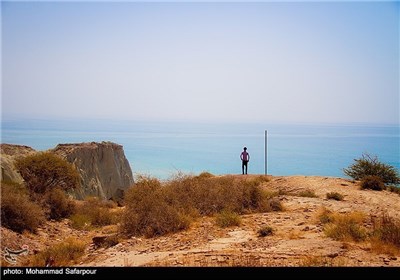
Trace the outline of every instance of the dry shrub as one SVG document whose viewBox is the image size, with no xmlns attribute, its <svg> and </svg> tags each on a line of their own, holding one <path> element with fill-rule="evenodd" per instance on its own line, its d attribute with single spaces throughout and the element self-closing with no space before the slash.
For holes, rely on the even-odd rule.
<svg viewBox="0 0 400 280">
<path fill-rule="evenodd" d="M 60 188 L 56 188 L 47 192 L 45 196 L 45 203 L 47 207 L 49 213 L 48 214 L 49 218 L 57 220 L 71 216 L 75 211 L 75 204 L 73 200 L 67 197 L 66 193 Z"/>
<path fill-rule="evenodd" d="M 268 236 L 274 234 L 274 229 L 272 227 L 268 226 L 264 226 L 258 230 L 258 233 L 257 231 L 259 237 L 263 237 Z"/>
<path fill-rule="evenodd" d="M 88 215 L 81 213 L 76 213 L 72 215 L 68 218 L 71 220 L 71 226 L 76 229 L 83 230 L 89 230 L 91 227 L 91 219 Z"/>
<path fill-rule="evenodd" d="M 118 217 L 116 213 L 112 212 L 112 209 L 117 206 L 114 202 L 101 200 L 100 198 L 96 197 L 88 197 L 82 204 L 76 207 L 75 214 L 70 217 L 73 227 L 79 229 L 90 229 L 94 227 L 103 226 L 114 224 L 118 222 Z"/>
<path fill-rule="evenodd" d="M 400 187 L 392 186 L 387 186 L 386 189 L 391 192 L 393 192 L 400 195 Z"/>
<path fill-rule="evenodd" d="M 307 189 L 304 190 L 299 192 L 298 195 L 298 196 L 303 197 L 315 198 L 318 197 L 313 190 Z"/>
<path fill-rule="evenodd" d="M 325 223 L 324 230 L 327 236 L 332 238 L 336 240 L 347 241 L 347 240 L 360 241 L 365 240 L 367 236 L 367 230 L 362 226 L 365 219 L 365 215 L 360 212 L 354 212 L 350 213 L 344 213 L 346 214 L 334 213 L 328 214 L 328 219 L 331 222 Z"/>
<path fill-rule="evenodd" d="M 361 182 L 361 189 L 368 189 L 380 191 L 385 189 L 385 185 L 381 178 L 378 176 L 372 175 L 368 175 L 363 178 Z"/>
<path fill-rule="evenodd" d="M 76 262 L 84 253 L 86 245 L 84 241 L 73 239 L 75 238 L 69 238 L 64 241 L 57 244 L 33 256 L 30 265 L 35 266 L 43 267 L 49 264 L 52 266 L 65 266 L 76 263 Z"/>
<path fill-rule="evenodd" d="M 400 222 L 391 217 L 387 214 L 383 213 L 381 217 L 372 219 L 373 225 L 373 231 L 372 236 L 373 236 L 384 243 L 393 245 L 400 249 Z"/>
<path fill-rule="evenodd" d="M 125 200 L 126 210 L 123 218 L 122 227 L 123 231 L 135 234 L 144 234 L 151 236 L 163 234 L 187 228 L 192 220 L 199 216 L 218 214 L 225 210 L 240 214 L 256 212 L 279 211 L 283 208 L 280 202 L 274 199 L 272 193 L 265 193 L 258 184 L 266 178 L 257 178 L 246 180 L 238 180 L 233 176 L 225 176 L 221 177 L 211 176 L 207 173 L 203 173 L 198 176 L 179 174 L 163 184 L 158 180 L 150 177 L 140 176 L 134 186 L 126 192 Z"/>
<path fill-rule="evenodd" d="M 241 218 L 237 213 L 227 210 L 223 210 L 222 212 L 216 215 L 216 224 L 222 228 L 234 226 L 239 226 L 241 223 Z"/>
<path fill-rule="evenodd" d="M 330 192 L 326 194 L 327 199 L 334 199 L 332 200 L 342 201 L 344 197 L 343 195 L 337 192 Z"/>
<path fill-rule="evenodd" d="M 240 214 L 255 212 L 262 212 L 265 210 L 269 210 L 267 201 L 271 198 L 271 193 L 266 193 L 259 187 L 260 181 L 258 178 L 241 181 L 236 180 L 234 176 L 212 177 L 197 177 L 181 175 L 169 181 L 165 186 L 167 199 L 178 207 L 184 209 L 197 212 L 201 215 L 212 215 L 220 212 L 224 209 L 228 209 Z"/>
<path fill-rule="evenodd" d="M 200 173 L 197 177 L 197 178 L 201 179 L 214 177 L 214 175 L 208 172 L 204 172 Z"/>
<path fill-rule="evenodd" d="M 122 219 L 122 230 L 126 233 L 136 235 L 144 235 L 148 237 L 165 234 L 171 232 L 175 232 L 179 230 L 186 229 L 189 225 L 189 218 L 180 212 L 165 199 L 164 192 L 160 182 L 156 179 L 145 177 L 140 177 L 133 187 L 129 189 L 126 193 L 125 199 L 126 209 Z"/>
<path fill-rule="evenodd" d="M 21 233 L 25 230 L 35 232 L 38 226 L 44 222 L 45 218 L 44 213 L 40 206 L 30 200 L 29 197 L 22 187 L 18 187 L 4 183 L 1 183 L 1 225 L 10 229 L 17 232 Z"/>
<path fill-rule="evenodd" d="M 318 212 L 317 216 L 320 223 L 325 224 L 333 222 L 333 215 L 332 211 L 324 207 L 321 207 Z"/>
</svg>

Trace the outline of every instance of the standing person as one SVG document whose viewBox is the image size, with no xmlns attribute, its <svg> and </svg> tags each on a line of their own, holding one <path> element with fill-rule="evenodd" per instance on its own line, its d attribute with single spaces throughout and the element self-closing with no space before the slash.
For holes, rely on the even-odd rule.
<svg viewBox="0 0 400 280">
<path fill-rule="evenodd" d="M 240 157 L 242 161 L 242 174 L 247 174 L 247 170 L 249 159 L 250 161 L 250 156 L 248 152 L 247 151 L 247 147 L 245 147 L 244 146 L 243 151 L 240 156 Z"/>
</svg>

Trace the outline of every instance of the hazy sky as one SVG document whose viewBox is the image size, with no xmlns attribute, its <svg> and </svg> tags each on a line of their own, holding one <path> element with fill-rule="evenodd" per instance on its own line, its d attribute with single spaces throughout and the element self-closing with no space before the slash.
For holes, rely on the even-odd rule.
<svg viewBox="0 0 400 280">
<path fill-rule="evenodd" d="M 399 123 L 399 2 L 347 2 L 325 3 L 312 2 L 286 3 L 149 3 L 131 2 L 119 3 L 1 2 L 2 30 L 2 117 L 57 118 L 96 118 L 146 120 L 247 121 L 279 122 Z"/>
</svg>

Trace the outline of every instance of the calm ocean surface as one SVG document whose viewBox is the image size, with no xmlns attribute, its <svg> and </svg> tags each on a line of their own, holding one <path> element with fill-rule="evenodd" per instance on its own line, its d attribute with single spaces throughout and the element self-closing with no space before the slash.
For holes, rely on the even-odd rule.
<svg viewBox="0 0 400 280">
<path fill-rule="evenodd" d="M 292 125 L 262 124 L 186 123 L 115 121 L 64 121 L 32 120 L 26 121 L 2 120 L 1 142 L 6 143 L 26 145 L 38 150 L 44 150 L 55 147 L 58 143 L 75 143 L 97 141 L 111 141 L 123 145 L 126 156 L 135 174 L 146 174 L 165 180 L 179 171 L 196 174 L 205 171 L 215 174 L 241 174 L 241 162 L 239 156 L 245 145 L 250 155 L 249 174 L 265 174 L 265 130 L 267 130 L 267 173 L 273 175 L 313 175 L 345 177 L 342 170 L 351 164 L 364 153 L 377 156 L 379 160 L 400 169 L 400 126 L 335 125 Z"/>
</svg>

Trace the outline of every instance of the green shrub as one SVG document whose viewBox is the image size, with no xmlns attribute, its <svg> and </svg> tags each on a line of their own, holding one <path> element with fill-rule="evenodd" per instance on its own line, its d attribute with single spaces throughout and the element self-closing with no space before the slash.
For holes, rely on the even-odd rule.
<svg viewBox="0 0 400 280">
<path fill-rule="evenodd" d="M 337 192 L 330 192 L 326 194 L 327 199 L 331 199 L 339 201 L 342 201 L 344 198 L 345 197 L 341 194 Z"/>
<path fill-rule="evenodd" d="M 273 234 L 274 232 L 273 228 L 269 226 L 265 226 L 261 228 L 258 231 L 258 235 L 259 237 L 263 237 L 268 236 Z"/>
<path fill-rule="evenodd" d="M 58 156 L 50 152 L 41 152 L 21 158 L 16 161 L 16 166 L 24 180 L 29 190 L 33 192 L 42 194 L 51 189 L 58 187 L 64 190 L 68 190 L 77 187 L 79 183 L 79 175 L 74 166 Z"/>
<path fill-rule="evenodd" d="M 1 225 L 14 231 L 21 233 L 25 230 L 35 232 L 38 226 L 44 222 L 45 218 L 44 213 L 40 206 L 36 204 L 30 200 L 28 195 L 23 191 L 20 190 L 23 188 L 15 188 L 15 186 L 2 183 L 1 186 Z"/>
<path fill-rule="evenodd" d="M 229 210 L 223 210 L 222 212 L 216 215 L 216 224 L 222 228 L 234 226 L 239 226 L 241 223 L 241 217 L 236 213 Z"/>
<path fill-rule="evenodd" d="M 364 189 L 368 189 L 380 191 L 385 189 L 385 186 L 380 176 L 368 175 L 363 178 L 361 182 L 361 188 Z"/>
<path fill-rule="evenodd" d="M 55 189 L 50 190 L 46 193 L 45 197 L 45 201 L 46 205 L 49 210 L 49 218 L 57 220 L 68 217 L 74 213 L 75 209 L 75 204 L 73 200 L 68 198 L 65 192 L 59 188 L 55 188 Z"/>
<path fill-rule="evenodd" d="M 393 166 L 380 162 L 377 157 L 373 157 L 367 154 L 363 154 L 361 159 L 354 159 L 355 163 L 351 165 L 347 168 L 343 169 L 345 175 L 349 176 L 356 180 L 361 180 L 365 178 L 363 177 L 370 176 L 375 176 L 380 177 L 382 182 L 386 184 L 400 184 L 400 177 L 397 170 Z"/>
</svg>

